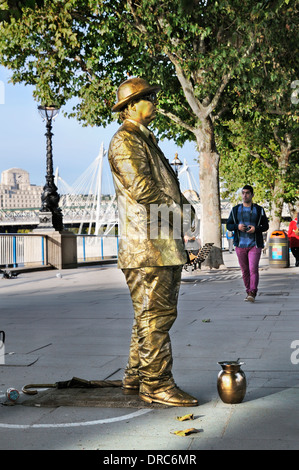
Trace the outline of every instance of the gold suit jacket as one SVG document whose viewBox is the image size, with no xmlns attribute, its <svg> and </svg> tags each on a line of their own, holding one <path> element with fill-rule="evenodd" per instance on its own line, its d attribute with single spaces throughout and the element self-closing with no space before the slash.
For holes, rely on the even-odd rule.
<svg viewBox="0 0 299 470">
<path fill-rule="evenodd" d="M 118 202 L 120 236 L 119 240 L 118 267 L 122 269 L 152 266 L 169 266 L 182 265 L 187 262 L 187 253 L 184 246 L 183 237 L 183 213 L 190 211 L 190 206 L 187 200 L 181 193 L 178 180 L 172 168 L 157 144 L 136 125 L 127 119 L 113 137 L 110 144 L 108 155 Z"/>
</svg>

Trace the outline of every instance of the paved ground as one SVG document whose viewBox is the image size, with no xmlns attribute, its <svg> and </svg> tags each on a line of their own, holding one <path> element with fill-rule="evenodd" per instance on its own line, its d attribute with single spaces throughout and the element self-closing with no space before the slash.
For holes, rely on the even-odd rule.
<svg viewBox="0 0 299 470">
<path fill-rule="evenodd" d="M 150 450 L 175 452 L 222 449 L 299 449 L 299 338 L 298 317 L 299 295 L 298 284 L 299 268 L 291 267 L 282 269 L 269 267 L 267 258 L 263 257 L 261 262 L 259 295 L 255 304 L 244 303 L 244 288 L 235 254 L 223 253 L 227 269 L 223 270 L 184 272 L 179 301 L 179 316 L 171 331 L 175 380 L 180 387 L 198 397 L 201 406 L 194 408 L 150 407 L 138 399 L 126 407 L 124 400 L 117 408 L 99 400 L 91 402 L 92 391 L 85 391 L 86 403 L 75 402 L 75 406 L 65 406 L 61 403 L 45 406 L 37 400 L 50 390 L 42 390 L 33 398 L 22 394 L 15 405 L 7 406 L 5 391 L 11 386 L 21 390 L 24 385 L 32 383 L 50 384 L 76 377 L 88 380 L 121 379 L 127 358 L 132 320 L 132 306 L 122 273 L 114 266 L 85 267 L 74 270 L 50 271 L 21 274 L 16 279 L 0 279 L 0 329 L 6 332 L 5 364 L 0 366 L 0 449 L 53 450 Z M 218 361 L 239 359 L 246 363 L 242 367 L 248 381 L 247 394 L 242 404 L 226 405 L 219 398 L 216 385 L 219 369 Z M 200 432 L 183 437 L 173 432 L 194 427 Z M 194 420 L 181 422 L 175 418 L 193 412 Z"/>
</svg>

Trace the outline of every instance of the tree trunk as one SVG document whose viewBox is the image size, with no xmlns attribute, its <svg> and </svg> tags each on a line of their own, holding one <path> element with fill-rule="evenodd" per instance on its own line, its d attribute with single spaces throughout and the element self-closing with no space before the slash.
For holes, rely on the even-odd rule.
<svg viewBox="0 0 299 470">
<path fill-rule="evenodd" d="M 221 214 L 219 188 L 219 156 L 216 151 L 213 126 L 211 121 L 208 117 L 203 125 L 198 131 L 196 135 L 198 147 L 200 151 L 199 160 L 200 202 L 201 200 L 201 242 L 203 246 L 206 243 L 214 243 L 213 247 L 208 258 L 201 267 L 218 268 L 223 265 L 221 230 Z"/>
<path fill-rule="evenodd" d="M 273 190 L 273 197 L 270 216 L 269 227 L 267 238 L 267 246 L 272 232 L 280 229 L 284 199 L 284 196 L 286 172 L 289 166 L 289 157 L 291 145 L 291 141 L 285 137 L 287 144 L 275 135 L 276 139 L 280 144 L 280 155 L 278 159 L 278 166 L 280 177 L 275 182 Z"/>
<path fill-rule="evenodd" d="M 276 181 L 275 184 L 273 192 L 273 198 L 270 217 L 269 230 L 270 235 L 271 231 L 280 229 L 281 218 L 283 206 L 283 197 L 278 195 L 282 193 L 283 189 L 282 185 L 280 181 Z"/>
</svg>

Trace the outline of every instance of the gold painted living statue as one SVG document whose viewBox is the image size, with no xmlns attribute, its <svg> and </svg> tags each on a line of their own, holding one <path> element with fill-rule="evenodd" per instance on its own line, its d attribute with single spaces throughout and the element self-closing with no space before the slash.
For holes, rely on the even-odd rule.
<svg viewBox="0 0 299 470">
<path fill-rule="evenodd" d="M 182 267 L 187 261 L 187 254 L 184 244 L 184 225 L 189 216 L 192 224 L 195 212 L 181 192 L 177 176 L 157 144 L 155 137 L 147 127 L 156 115 L 157 93 L 161 88 L 157 85 L 150 86 L 146 80 L 139 78 L 126 79 L 117 90 L 117 103 L 112 107 L 112 112 L 119 112 L 123 124 L 112 138 L 109 149 L 109 160 L 118 201 L 120 234 L 118 266 L 124 273 L 133 304 L 135 317 L 132 332 L 129 358 L 123 379 L 123 394 L 139 394 L 140 398 L 149 403 L 156 402 L 173 406 L 198 406 L 198 400 L 177 387 L 172 376 L 172 352 L 169 331 L 177 316 L 177 306 L 181 277 Z"/>
</svg>

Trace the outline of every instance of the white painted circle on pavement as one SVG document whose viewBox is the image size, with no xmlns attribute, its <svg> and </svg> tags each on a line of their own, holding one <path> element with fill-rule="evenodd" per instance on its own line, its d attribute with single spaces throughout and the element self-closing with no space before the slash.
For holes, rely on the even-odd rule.
<svg viewBox="0 0 299 470">
<path fill-rule="evenodd" d="M 19 429 L 56 428 L 78 427 L 81 426 L 89 426 L 112 423 L 126 420 L 138 417 L 143 415 L 153 410 L 150 409 L 143 409 L 122 416 L 111 418 L 82 422 L 67 423 L 43 424 L 34 424 L 30 425 L 18 424 L 0 423 L 0 428 Z M 0 398 L 6 396 L 4 395 L 0 395 Z"/>
</svg>

